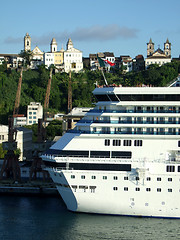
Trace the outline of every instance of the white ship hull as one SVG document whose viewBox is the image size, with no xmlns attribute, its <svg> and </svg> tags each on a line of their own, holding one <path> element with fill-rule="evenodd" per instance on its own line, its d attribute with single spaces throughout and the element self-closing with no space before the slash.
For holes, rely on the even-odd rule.
<svg viewBox="0 0 180 240">
<path fill-rule="evenodd" d="M 57 184 L 57 188 L 67 207 L 70 211 L 103 214 L 135 216 L 159 217 L 176 218 L 180 218 L 180 204 L 178 200 L 179 198 L 180 184 L 175 185 L 168 196 L 168 189 L 172 189 L 172 183 L 166 183 L 169 176 L 158 174 L 147 174 L 142 177 L 140 181 L 136 181 L 137 170 L 130 174 L 113 172 L 106 173 L 100 172 L 96 172 L 96 184 L 91 179 L 90 181 L 91 176 L 95 174 L 94 172 L 76 172 L 76 181 L 71 180 L 70 176 L 75 172 L 68 170 L 49 169 L 53 181 Z M 78 175 L 80 180 L 82 175 L 86 175 L 87 180 L 82 184 L 81 180 L 77 181 Z M 179 176 L 173 176 L 173 181 L 179 182 Z M 112 181 L 102 180 L 106 174 L 107 178 Z M 147 175 L 152 180 L 147 183 Z M 113 191 L 113 186 L 117 186 L 117 191 Z M 129 181 L 123 179 L 128 177 L 132 179 Z M 161 182 L 157 182 L 157 178 L 161 177 Z M 113 180 L 115 175 L 119 179 Z M 96 185 L 95 189 L 91 188 Z M 155 167 L 159 167 L 156 163 Z M 77 188 L 73 188 L 74 184 Z M 150 188 L 150 192 L 146 190 Z M 157 189 L 161 189 L 160 193 Z"/>
</svg>

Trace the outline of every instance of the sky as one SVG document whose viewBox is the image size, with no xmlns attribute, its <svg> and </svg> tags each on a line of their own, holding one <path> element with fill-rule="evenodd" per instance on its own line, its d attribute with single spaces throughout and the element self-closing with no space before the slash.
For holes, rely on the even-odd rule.
<svg viewBox="0 0 180 240">
<path fill-rule="evenodd" d="M 163 50 L 167 37 L 172 45 L 172 49 L 171 53 L 172 57 L 179 57 L 180 53 L 180 0 L 122 0 L 51 0 L 32 0 L 28 1 L 20 0 L 9 0 L 7 1 L 2 1 L 0 5 L 1 14 L 0 29 L 0 53 L 20 53 L 24 48 L 24 37 L 27 32 L 31 37 L 31 51 L 37 46 L 44 52 L 50 51 L 50 43 L 53 37 L 56 39 L 59 51 L 63 47 L 65 50 L 68 38 L 71 38 L 75 48 L 80 49 L 83 53 L 83 57 L 88 57 L 90 53 L 107 52 L 113 52 L 116 58 L 122 55 L 129 55 L 133 58 L 141 53 L 145 58 L 147 55 L 147 44 L 151 38 L 155 45 L 155 51 L 159 47 Z"/>
</svg>

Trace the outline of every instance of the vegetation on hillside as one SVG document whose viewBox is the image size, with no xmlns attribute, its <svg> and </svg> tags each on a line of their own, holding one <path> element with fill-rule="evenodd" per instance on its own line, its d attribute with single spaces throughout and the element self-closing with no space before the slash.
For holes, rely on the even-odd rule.
<svg viewBox="0 0 180 240">
<path fill-rule="evenodd" d="M 180 72 L 180 62 L 173 62 L 159 67 L 156 65 L 151 65 L 149 69 L 141 72 L 133 72 L 123 75 L 120 70 L 114 69 L 112 73 L 105 73 L 108 84 L 114 83 L 118 85 L 127 86 L 136 86 L 144 84 L 147 85 L 160 86 L 164 86 L 177 77 Z M 23 78 L 19 114 L 26 114 L 27 106 L 31 101 L 39 102 L 43 105 L 45 97 L 46 89 L 49 76 L 49 70 L 45 68 L 45 66 L 41 65 L 38 70 L 27 70 L 23 72 Z M 72 89 L 73 107 L 90 107 L 95 100 L 94 100 L 92 93 L 96 83 L 103 86 L 104 83 L 103 77 L 100 71 L 95 71 L 85 70 L 84 72 L 78 73 L 72 73 Z M 13 70 L 6 70 L 6 64 L 0 66 L 0 124 L 7 124 L 8 115 L 12 115 L 20 72 Z M 66 73 L 54 73 L 53 76 L 50 96 L 49 109 L 50 112 L 67 112 L 68 87 L 69 75 Z"/>
</svg>

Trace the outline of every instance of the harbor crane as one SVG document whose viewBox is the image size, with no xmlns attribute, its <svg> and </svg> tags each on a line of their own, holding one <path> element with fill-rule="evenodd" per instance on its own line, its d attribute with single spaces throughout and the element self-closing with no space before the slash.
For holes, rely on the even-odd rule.
<svg viewBox="0 0 180 240">
<path fill-rule="evenodd" d="M 47 112 L 49 105 L 49 100 L 51 87 L 52 77 L 52 69 L 53 71 L 52 67 L 50 70 L 50 74 L 47 86 L 44 104 L 44 110 L 43 119 L 38 119 L 38 129 L 37 138 L 37 142 L 35 145 L 35 150 L 32 165 L 30 171 L 30 180 L 35 179 L 36 179 L 38 171 L 43 173 L 43 177 L 44 179 L 49 176 L 48 172 L 43 170 L 43 162 L 40 156 L 41 153 L 46 150 L 46 142 L 45 144 L 46 136 L 46 132 L 45 128 L 47 124 L 46 125 L 47 119 Z"/>
<path fill-rule="evenodd" d="M 15 150 L 17 150 L 17 141 L 16 143 L 17 132 L 16 128 L 14 126 L 14 118 L 17 117 L 19 110 L 20 99 L 21 91 L 22 80 L 23 68 L 21 68 L 20 77 L 19 76 L 18 86 L 16 94 L 15 105 L 14 104 L 13 116 L 8 118 L 8 140 L 7 142 L 3 142 L 3 150 L 7 150 L 7 152 L 5 155 L 3 164 L 1 169 L 0 178 L 2 179 L 5 174 L 6 179 L 7 178 L 13 177 L 14 181 L 19 181 L 21 177 L 19 163 L 19 156 L 15 154 Z"/>
</svg>

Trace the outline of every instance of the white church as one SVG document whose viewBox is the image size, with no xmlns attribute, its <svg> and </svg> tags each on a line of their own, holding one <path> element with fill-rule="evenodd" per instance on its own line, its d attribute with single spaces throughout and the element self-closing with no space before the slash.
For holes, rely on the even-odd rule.
<svg viewBox="0 0 180 240">
<path fill-rule="evenodd" d="M 154 42 L 153 44 L 151 37 L 149 41 L 147 44 L 147 58 L 145 60 L 145 66 L 147 69 L 149 65 L 154 64 L 159 64 L 157 65 L 162 66 L 164 64 L 171 62 L 171 44 L 167 38 L 166 42 L 164 44 L 164 51 L 159 48 L 155 51 L 154 48 Z"/>
</svg>

